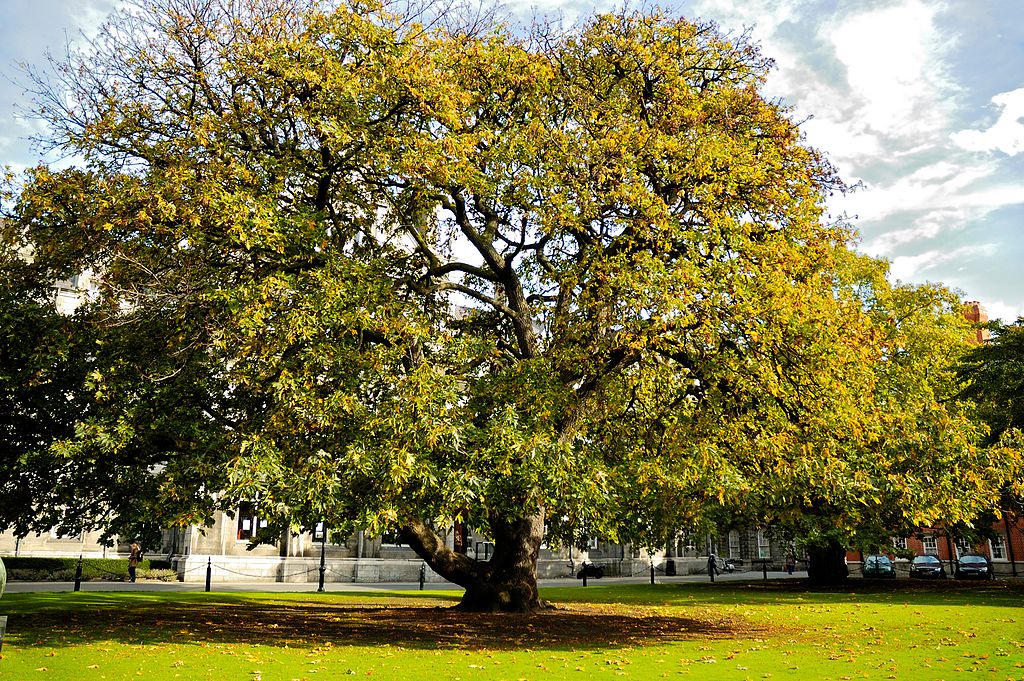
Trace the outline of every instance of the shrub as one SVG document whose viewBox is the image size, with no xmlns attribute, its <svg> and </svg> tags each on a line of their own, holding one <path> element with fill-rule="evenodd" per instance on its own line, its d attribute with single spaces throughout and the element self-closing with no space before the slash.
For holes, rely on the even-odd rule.
<svg viewBox="0 0 1024 681">
<path fill-rule="evenodd" d="M 177 581 L 177 571 L 166 568 L 141 569 L 141 566 L 137 573 L 138 579 L 145 579 L 162 581 L 167 582 Z"/>
<path fill-rule="evenodd" d="M 8 580 L 13 581 L 74 581 L 79 559 L 74 557 L 3 557 L 4 562 L 8 570 Z M 119 581 L 128 575 L 128 558 L 91 558 L 82 560 L 82 580 Z M 139 563 L 138 570 L 140 576 L 153 568 L 150 560 L 144 560 Z M 164 571 L 170 567 L 168 561 L 156 561 Z"/>
</svg>

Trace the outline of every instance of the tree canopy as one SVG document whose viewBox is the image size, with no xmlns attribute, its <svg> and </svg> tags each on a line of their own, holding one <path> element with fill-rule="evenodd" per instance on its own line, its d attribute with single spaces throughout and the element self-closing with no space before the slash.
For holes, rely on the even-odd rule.
<svg viewBox="0 0 1024 681">
<path fill-rule="evenodd" d="M 990 340 L 971 349 L 958 365 L 958 373 L 963 386 L 960 396 L 972 400 L 977 404 L 981 417 L 990 429 L 988 437 L 991 442 L 997 442 L 1011 429 L 1024 430 L 1024 318 L 1020 318 L 1013 324 L 992 323 L 990 327 L 992 335 Z"/>
<path fill-rule="evenodd" d="M 990 323 L 991 339 L 970 349 L 956 367 L 961 386 L 959 398 L 969 401 L 974 407 L 977 418 L 989 428 L 984 441 L 992 448 L 1019 451 L 1024 447 L 1024 318 L 1018 318 L 1014 324 Z M 1024 510 L 1024 468 L 1008 476 L 998 511 L 1020 517 Z M 975 522 L 983 528 L 987 524 Z"/>
<path fill-rule="evenodd" d="M 466 607 L 538 608 L 534 562 L 542 539 L 570 544 L 593 534 L 656 546 L 681 528 L 697 528 L 721 508 L 755 520 L 852 533 L 872 522 L 917 523 L 940 515 L 960 519 L 991 500 L 1007 463 L 975 447 L 975 429 L 944 396 L 964 333 L 957 300 L 939 288 L 889 287 L 884 264 L 855 253 L 853 228 L 824 214 L 826 197 L 846 188 L 821 153 L 807 146 L 788 110 L 759 93 L 771 63 L 746 36 L 652 10 L 597 15 L 571 29 L 465 25 L 362 0 L 329 4 L 296 0 L 157 0 L 114 16 L 89 47 L 36 78 L 39 112 L 52 126 L 48 143 L 81 160 L 69 169 L 35 167 L 11 190 L 8 248 L 30 253 L 37 282 L 93 270 L 99 290 L 69 323 L 91 341 L 76 399 L 87 401 L 47 443 L 16 445 L 21 468 L 49 465 L 46 456 L 101 470 L 60 506 L 86 523 L 197 522 L 241 499 L 257 501 L 261 515 L 295 527 L 398 529 L 437 572 L 467 587 Z M 443 528 L 457 519 L 495 539 L 495 554 L 486 564 L 444 548 Z"/>
</svg>

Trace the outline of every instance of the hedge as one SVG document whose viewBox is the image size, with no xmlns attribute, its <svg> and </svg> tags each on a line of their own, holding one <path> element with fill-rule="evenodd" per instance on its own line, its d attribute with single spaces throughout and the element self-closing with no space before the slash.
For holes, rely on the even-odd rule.
<svg viewBox="0 0 1024 681">
<path fill-rule="evenodd" d="M 3 561 L 7 569 L 9 579 L 13 581 L 26 578 L 25 573 L 32 573 L 31 579 L 41 580 L 52 579 L 64 581 L 69 573 L 73 576 L 76 572 L 79 559 L 75 557 L 12 557 L 4 556 Z M 125 578 L 128 573 L 128 558 L 89 558 L 82 560 L 82 579 L 87 580 L 116 580 Z M 146 560 L 139 561 L 138 570 L 161 569 L 171 568 L 167 560 Z"/>
</svg>

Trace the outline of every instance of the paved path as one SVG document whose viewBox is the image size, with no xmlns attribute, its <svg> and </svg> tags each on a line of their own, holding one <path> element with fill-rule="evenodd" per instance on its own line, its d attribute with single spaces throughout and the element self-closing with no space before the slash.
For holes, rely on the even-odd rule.
<svg viewBox="0 0 1024 681">
<path fill-rule="evenodd" d="M 177 582 L 139 581 L 135 583 L 104 581 L 81 581 L 81 591 L 201 592 L 205 590 L 205 582 Z M 211 584 L 211 592 L 316 592 L 318 587 L 318 582 L 265 582 L 215 582 Z M 337 592 L 415 591 L 419 589 L 419 582 L 326 582 L 324 591 Z M 8 581 L 6 593 L 43 592 L 73 592 L 73 582 L 40 582 Z M 638 575 L 631 577 L 607 577 L 599 580 L 588 579 L 589 585 L 614 584 L 645 584 L 650 582 L 650 575 Z M 716 581 L 740 581 L 763 580 L 763 574 L 759 570 L 718 575 Z M 696 582 L 708 582 L 707 575 L 693 575 L 670 577 L 659 575 L 654 579 L 657 584 Z M 540 588 L 561 587 L 583 587 L 582 580 L 570 578 L 540 579 Z M 423 589 L 434 591 L 461 591 L 462 587 L 446 582 L 426 582 Z M 768 571 L 768 579 L 806 579 L 806 572 L 797 572 L 792 575 L 782 572 Z"/>
</svg>

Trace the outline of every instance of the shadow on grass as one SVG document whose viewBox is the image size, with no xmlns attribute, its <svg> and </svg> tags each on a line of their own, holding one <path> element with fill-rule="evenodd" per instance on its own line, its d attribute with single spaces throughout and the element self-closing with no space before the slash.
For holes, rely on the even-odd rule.
<svg viewBox="0 0 1024 681">
<path fill-rule="evenodd" d="M 458 598 L 451 593 L 397 592 L 362 595 L 349 593 L 309 594 L 263 594 L 114 592 L 13 594 L 0 604 L 10 617 L 8 635 L 14 644 L 50 647 L 111 641 L 133 644 L 255 644 L 277 646 L 315 645 L 356 646 L 392 645 L 418 649 L 453 648 L 469 650 L 574 649 L 656 645 L 672 641 L 768 637 L 774 630 L 738 617 L 724 618 L 720 614 L 733 609 L 715 606 L 773 604 L 912 603 L 918 605 L 1019 607 L 1024 595 L 1024 581 L 1004 581 L 975 583 L 910 581 L 880 582 L 857 579 L 837 588 L 813 588 L 797 580 L 708 584 L 615 585 L 608 583 L 588 589 L 545 589 L 542 596 L 561 604 L 555 609 L 530 615 L 461 613 L 451 610 Z M 673 613 L 658 606 L 680 607 Z"/>
<path fill-rule="evenodd" d="M 22 644 L 52 646 L 113 641 L 136 645 L 169 643 L 252 644 L 281 646 L 316 645 L 328 642 L 335 646 L 371 646 L 387 644 L 419 649 L 454 648 L 465 650 L 486 650 L 592 648 L 650 645 L 671 641 L 721 639 L 769 633 L 766 627 L 743 621 L 667 615 L 646 609 L 642 613 L 624 606 L 573 604 L 529 615 L 464 613 L 426 603 L 419 605 L 397 603 L 393 605 L 256 600 L 234 597 L 203 603 L 166 601 L 148 604 L 143 597 L 113 609 L 109 600 L 96 599 L 95 608 L 53 609 L 45 607 L 14 621 L 8 633 Z"/>
</svg>

